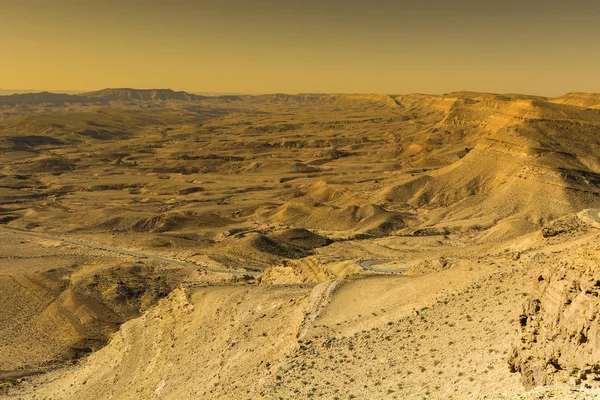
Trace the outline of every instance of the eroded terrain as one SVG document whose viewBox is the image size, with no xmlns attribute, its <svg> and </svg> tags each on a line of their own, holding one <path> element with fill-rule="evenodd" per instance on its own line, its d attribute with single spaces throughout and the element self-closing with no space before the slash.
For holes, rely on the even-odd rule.
<svg viewBox="0 0 600 400">
<path fill-rule="evenodd" d="M 74 96 L 48 94 L 0 96 L 0 355 L 0 376 L 3 393 L 19 398 L 340 398 L 541 398 L 559 394 L 565 398 L 593 398 L 600 367 L 597 324 L 598 222 L 588 210 L 600 207 L 600 96 L 574 93 L 553 100 L 534 96 L 457 93 L 445 95 L 281 95 L 202 97 L 176 91 L 107 90 Z M 554 385 L 547 389 L 524 392 L 539 385 Z"/>
</svg>

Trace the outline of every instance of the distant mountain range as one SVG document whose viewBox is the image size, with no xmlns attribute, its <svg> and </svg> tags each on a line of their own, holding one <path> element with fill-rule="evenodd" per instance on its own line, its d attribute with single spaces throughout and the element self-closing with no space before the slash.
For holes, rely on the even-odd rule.
<svg viewBox="0 0 600 400">
<path fill-rule="evenodd" d="M 239 100 L 250 101 L 255 103 L 284 104 L 326 102 L 349 100 L 360 98 L 390 106 L 396 106 L 396 96 L 360 94 L 293 94 L 268 94 L 254 95 L 213 93 L 198 94 L 168 89 L 109 88 L 96 91 L 86 92 L 65 91 L 65 93 L 47 92 L 49 91 L 22 93 L 2 94 L 10 91 L 0 88 L 0 105 L 64 104 L 75 103 L 143 102 L 180 101 L 196 101 L 210 99 L 217 99 L 228 102 Z M 582 93 L 570 93 L 555 99 L 555 102 L 581 106 L 591 108 L 600 108 L 600 94 Z M 462 92 L 443 95 L 439 97 L 472 97 L 474 93 Z M 523 96 L 529 99 L 547 100 L 546 98 L 535 96 Z"/>
<path fill-rule="evenodd" d="M 114 101 L 159 101 L 174 100 L 191 101 L 201 99 L 205 97 L 183 92 L 177 92 L 170 89 L 141 89 L 120 88 L 118 89 L 105 89 L 97 91 L 76 94 L 47 92 L 15 93 L 8 95 L 0 95 L 0 105 L 37 104 L 91 103 L 98 103 Z"/>
<path fill-rule="evenodd" d="M 15 93 L 8 95 L 0 95 L 0 105 L 39 104 L 92 103 L 103 103 L 115 101 L 119 102 L 158 101 L 194 101 L 217 98 L 227 101 L 246 99 L 251 99 L 258 102 L 285 102 L 314 101 L 332 95 L 316 94 L 302 94 L 298 95 L 280 94 L 251 95 L 229 94 L 196 94 L 168 89 L 144 89 L 122 88 L 108 88 L 96 91 L 80 93 L 58 93 L 45 91 L 41 92 L 21 93 Z"/>
<path fill-rule="evenodd" d="M 239 97 L 240 95 L 225 93 L 206 93 L 202 94 L 180 91 L 176 91 L 169 89 L 144 89 L 122 88 L 108 88 L 100 90 L 88 92 L 74 91 L 67 91 L 55 92 L 31 90 L 12 90 L 0 89 L 0 105 L 39 104 L 47 103 L 52 104 L 77 103 L 98 103 L 114 101 L 134 102 L 135 101 L 166 101 L 170 100 L 189 101 L 193 101 L 205 99 L 211 97 L 223 96 L 228 97 Z"/>
</svg>

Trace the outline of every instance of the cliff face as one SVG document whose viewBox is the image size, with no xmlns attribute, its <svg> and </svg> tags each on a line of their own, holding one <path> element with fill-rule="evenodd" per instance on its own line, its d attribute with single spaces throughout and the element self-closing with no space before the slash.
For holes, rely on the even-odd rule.
<svg viewBox="0 0 600 400">
<path fill-rule="evenodd" d="M 586 251 L 581 254 L 577 254 L 570 260 L 563 260 L 552 270 L 539 276 L 533 296 L 526 302 L 520 319 L 521 333 L 514 346 L 509 362 L 511 370 L 521 373 L 524 385 L 529 388 L 535 386 L 563 382 L 600 388 L 600 265 L 597 258 L 592 252 Z"/>
</svg>

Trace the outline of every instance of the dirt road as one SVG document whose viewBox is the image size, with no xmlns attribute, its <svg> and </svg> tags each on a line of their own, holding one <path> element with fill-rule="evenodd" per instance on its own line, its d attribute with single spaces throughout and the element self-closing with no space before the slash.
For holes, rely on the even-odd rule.
<svg viewBox="0 0 600 400">
<path fill-rule="evenodd" d="M 588 211 L 588 215 L 597 222 L 600 222 L 600 209 L 591 209 Z"/>
<path fill-rule="evenodd" d="M 236 275 L 260 275 L 262 272 L 252 271 L 244 271 L 232 269 L 222 269 L 205 267 L 194 263 L 154 255 L 140 252 L 103 245 L 78 241 L 55 236 L 43 233 L 34 232 L 4 227 L 0 227 L 0 231 L 4 231 L 22 235 L 29 236 L 58 241 L 68 244 L 85 247 L 108 252 L 116 253 L 137 258 L 150 260 L 168 264 L 198 268 L 204 268 L 206 271 L 214 273 L 228 273 Z"/>
<path fill-rule="evenodd" d="M 357 264 L 364 269 L 370 271 L 382 273 L 397 274 L 401 275 L 408 271 L 408 268 L 402 269 L 392 269 L 378 268 L 373 266 L 386 263 L 393 261 L 394 260 L 387 260 L 381 259 L 379 260 L 368 260 L 358 261 Z"/>
<path fill-rule="evenodd" d="M 210 268 L 190 262 L 169 258 L 154 255 L 115 247 L 79 241 L 42 233 L 23 230 L 5 227 L 0 226 L 0 231 L 9 232 L 22 235 L 57 241 L 67 244 L 90 248 L 97 250 L 115 253 L 132 257 L 160 262 L 168 264 L 198 268 L 202 268 L 208 272 L 217 273 L 228 273 L 236 275 L 243 275 L 260 276 L 263 272 L 255 271 L 248 271 L 233 269 L 228 269 Z M 355 262 L 365 270 L 374 272 L 392 274 L 404 274 L 408 269 L 387 269 L 374 267 L 375 265 L 384 264 L 393 260 L 364 260 Z M 600 221 L 600 215 L 597 215 L 598 220 Z M 597 214 L 600 210 L 596 210 Z"/>
</svg>

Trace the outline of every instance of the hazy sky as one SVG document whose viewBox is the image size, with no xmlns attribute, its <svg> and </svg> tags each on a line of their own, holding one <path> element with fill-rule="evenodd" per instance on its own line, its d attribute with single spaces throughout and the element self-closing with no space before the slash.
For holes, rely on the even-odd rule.
<svg viewBox="0 0 600 400">
<path fill-rule="evenodd" d="M 557 95 L 571 91 L 600 92 L 600 1 L 596 0 L 454 0 L 345 0 L 19 0 L 0 0 L 0 88 L 65 89 L 91 90 L 107 87 L 168 88 L 187 91 L 264 93 L 269 92 L 323 92 L 438 93 L 466 90 Z"/>
</svg>

